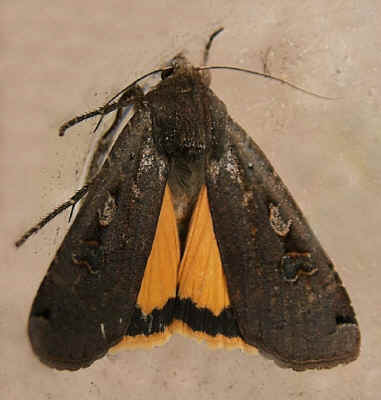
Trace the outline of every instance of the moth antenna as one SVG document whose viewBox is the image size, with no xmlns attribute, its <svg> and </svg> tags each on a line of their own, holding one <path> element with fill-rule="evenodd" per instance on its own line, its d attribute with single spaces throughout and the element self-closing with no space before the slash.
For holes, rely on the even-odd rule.
<svg viewBox="0 0 381 400">
<path fill-rule="evenodd" d="M 223 26 L 213 33 L 212 34 L 209 39 L 208 42 L 205 47 L 204 51 L 203 62 L 203 66 L 206 66 L 209 58 L 209 53 L 212 43 L 216 36 L 224 30 Z"/>
<path fill-rule="evenodd" d="M 197 69 L 200 70 L 210 70 L 215 69 L 226 70 L 230 70 L 242 72 L 263 77 L 266 78 L 271 79 L 286 85 L 292 88 L 300 91 L 304 93 L 321 99 L 330 100 L 336 100 L 340 98 L 336 97 L 337 98 L 321 95 L 316 93 L 305 89 L 290 82 L 281 78 L 271 75 L 267 73 L 263 73 L 253 70 L 246 69 L 238 67 L 228 66 L 202 66 Z"/>
<path fill-rule="evenodd" d="M 103 133 L 101 138 L 97 141 L 97 145 L 95 150 L 92 156 L 92 161 L 89 168 L 87 175 L 86 181 L 89 181 L 94 178 L 100 170 L 100 164 L 96 160 L 100 159 L 102 154 L 106 154 L 109 150 L 116 133 L 121 124 L 124 120 L 131 109 L 127 108 L 133 104 L 127 104 L 127 106 L 118 108 L 116 112 L 115 117 L 110 127 Z M 143 90 L 141 90 L 142 97 L 144 94 Z"/>
<path fill-rule="evenodd" d="M 113 103 L 113 101 L 123 94 L 127 94 L 130 89 L 134 89 L 135 85 L 140 81 L 150 76 L 167 70 L 172 67 L 167 68 L 163 68 L 152 71 L 140 77 L 113 96 L 105 105 L 95 110 L 76 117 L 65 123 L 60 127 L 59 132 L 59 136 L 63 136 L 66 130 L 71 127 L 85 120 L 96 116 L 101 114 L 101 117 L 96 126 L 93 132 L 96 131 L 103 120 L 104 116 L 113 111 L 122 107 L 124 107 L 131 103 L 136 99 L 132 98 L 128 101 L 123 96 L 117 101 Z"/>
<path fill-rule="evenodd" d="M 49 222 L 66 209 L 74 205 L 80 201 L 83 196 L 87 193 L 89 189 L 93 182 L 89 182 L 75 193 L 70 199 L 55 209 L 45 217 L 37 224 L 30 229 L 25 233 L 24 233 L 20 239 L 15 242 L 15 247 L 19 247 L 32 235 L 40 230 Z"/>
</svg>

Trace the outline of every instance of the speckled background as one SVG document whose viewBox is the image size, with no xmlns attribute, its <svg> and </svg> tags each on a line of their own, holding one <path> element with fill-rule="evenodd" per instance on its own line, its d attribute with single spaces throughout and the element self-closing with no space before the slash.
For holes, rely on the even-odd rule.
<svg viewBox="0 0 381 400">
<path fill-rule="evenodd" d="M 381 269 L 379 265 L 381 209 L 381 78 L 381 4 L 378 0 L 262 1 L 243 0 L 179 1 L 114 0 L 110 1 L 18 1 L 2 0 L 0 7 L 1 49 L 0 166 L 1 215 L 0 342 L 0 392 L 3 399 L 182 399 L 377 399 L 381 390 L 380 334 L 381 320 Z M 333 259 L 352 299 L 362 331 L 362 352 L 357 362 L 330 370 L 299 373 L 277 367 L 272 361 L 234 351 L 214 351 L 191 340 L 176 336 L 165 346 L 151 351 L 126 352 L 97 361 L 92 367 L 75 373 L 54 371 L 44 366 L 33 356 L 26 333 L 26 323 L 31 303 L 49 264 L 67 229 L 68 212 L 61 215 L 17 251 L 12 245 L 14 240 L 41 217 L 65 200 L 78 188 L 80 175 L 92 139 L 90 133 L 95 120 L 72 129 L 64 139 L 56 136 L 59 125 L 73 116 L 102 105 L 109 96 L 139 76 L 164 63 L 182 49 L 194 63 L 199 63 L 206 38 L 219 25 L 226 28 L 212 47 L 210 64 L 242 66 L 262 70 L 263 56 L 269 49 L 268 64 L 270 72 L 319 93 L 339 98 L 333 101 L 320 100 L 276 83 L 233 72 L 214 71 L 212 88 L 225 103 L 230 113 L 264 150 L 300 205 L 326 250 Z"/>
</svg>

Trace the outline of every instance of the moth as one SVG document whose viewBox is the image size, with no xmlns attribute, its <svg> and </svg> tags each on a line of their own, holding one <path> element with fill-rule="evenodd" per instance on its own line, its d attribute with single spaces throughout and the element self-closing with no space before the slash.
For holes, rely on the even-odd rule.
<svg viewBox="0 0 381 400">
<path fill-rule="evenodd" d="M 120 133 L 99 173 L 64 206 L 73 204 L 86 193 L 81 207 L 61 246 L 55 256 L 39 289 L 30 312 L 28 331 L 33 350 L 44 363 L 58 369 L 74 370 L 88 366 L 111 350 L 126 347 L 148 347 L 164 343 L 175 331 L 203 340 L 215 347 L 236 347 L 249 351 L 258 350 L 281 365 L 299 371 L 314 368 L 328 368 L 355 360 L 359 354 L 360 332 L 350 300 L 332 263 L 319 243 L 292 197 L 264 154 L 245 131 L 230 117 L 223 102 L 209 89 L 209 75 L 204 69 L 191 66 L 183 56 L 177 56 L 161 74 L 161 81 L 146 93 L 135 82 L 124 92 L 122 100 L 107 105 L 97 114 L 104 114 L 129 104 L 134 106 L 134 115 Z M 88 114 L 64 124 L 64 129 L 92 115 Z"/>
</svg>

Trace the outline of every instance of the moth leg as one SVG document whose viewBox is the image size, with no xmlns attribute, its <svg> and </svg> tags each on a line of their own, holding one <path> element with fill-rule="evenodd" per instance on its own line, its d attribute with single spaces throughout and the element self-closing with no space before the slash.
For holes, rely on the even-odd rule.
<svg viewBox="0 0 381 400">
<path fill-rule="evenodd" d="M 125 119 L 131 110 L 133 104 L 138 102 L 138 100 L 144 96 L 144 91 L 137 85 L 124 92 L 118 101 L 119 107 L 111 125 L 97 142 L 96 148 L 93 153 L 89 168 L 88 169 L 86 178 L 86 182 L 90 182 L 90 180 L 95 178 L 101 169 L 112 147 L 114 139 L 121 124 Z M 70 223 L 76 205 L 75 203 L 72 207 L 69 218 Z M 105 114 L 103 114 L 94 131 L 97 129 Z M 132 102 L 131 98 L 135 100 Z"/>
<path fill-rule="evenodd" d="M 132 106 L 137 104 L 144 95 L 143 89 L 137 85 L 124 92 L 118 101 L 120 106 L 117 110 L 115 117 L 110 127 L 103 133 L 102 137 L 98 140 L 96 148 L 93 154 L 89 169 L 88 169 L 86 181 L 93 179 L 99 172 L 112 146 L 115 137 L 121 125 L 124 121 L 131 110 Z"/>
</svg>

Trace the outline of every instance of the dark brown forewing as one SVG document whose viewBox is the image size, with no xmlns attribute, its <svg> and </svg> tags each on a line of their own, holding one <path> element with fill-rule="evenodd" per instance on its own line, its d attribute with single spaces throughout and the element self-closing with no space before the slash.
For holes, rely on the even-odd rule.
<svg viewBox="0 0 381 400">
<path fill-rule="evenodd" d="M 286 188 L 262 152 L 240 127 L 228 117 L 225 131 L 218 134 L 226 137 L 225 148 L 219 155 L 208 160 L 206 177 L 208 193 L 215 232 L 218 243 L 227 280 L 230 299 L 243 337 L 249 344 L 257 347 L 279 363 L 298 370 L 310 368 L 327 368 L 356 359 L 359 353 L 360 333 L 348 295 L 330 261 Z"/>
<path fill-rule="evenodd" d="M 109 348 L 119 342 L 127 330 L 134 308 L 155 232 L 168 171 L 166 159 L 156 151 L 152 138 L 150 114 L 141 108 L 121 134 L 113 148 L 110 158 L 106 163 L 84 201 L 78 214 L 55 257 L 41 285 L 32 307 L 29 323 L 29 334 L 33 349 L 43 362 L 58 369 L 76 369 L 87 366 L 106 353 Z"/>
</svg>

